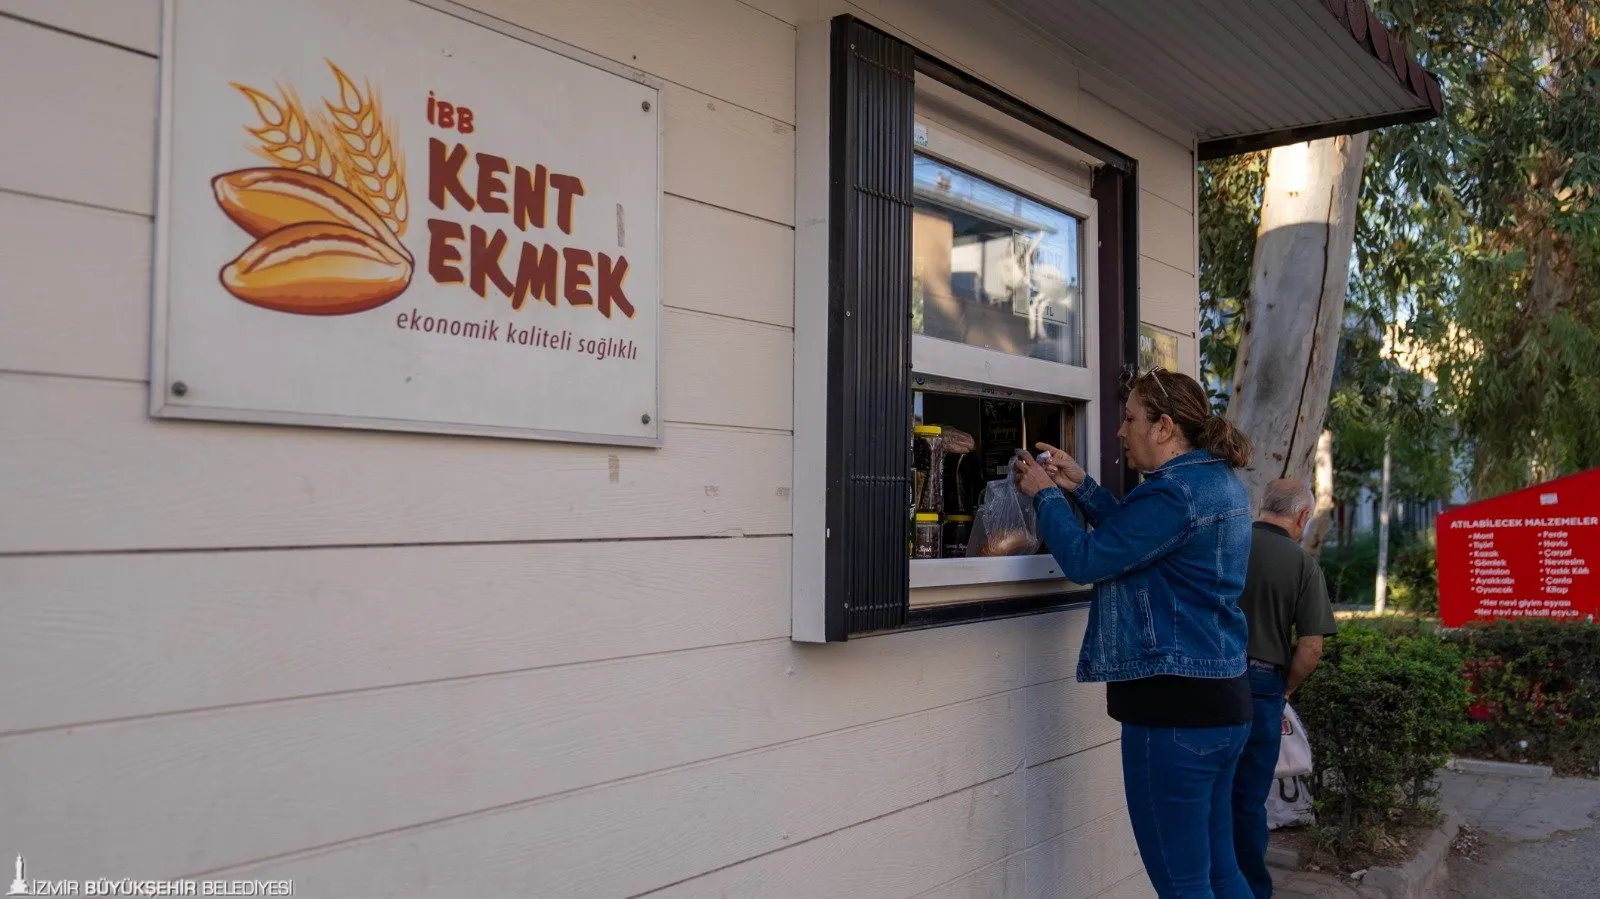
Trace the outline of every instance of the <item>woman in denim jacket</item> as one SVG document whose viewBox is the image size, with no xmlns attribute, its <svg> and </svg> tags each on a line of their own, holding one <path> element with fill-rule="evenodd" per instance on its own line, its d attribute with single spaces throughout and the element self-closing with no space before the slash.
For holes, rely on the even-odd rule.
<svg viewBox="0 0 1600 899">
<path fill-rule="evenodd" d="M 1244 583 L 1252 540 L 1249 493 L 1233 470 L 1249 463 L 1250 440 L 1225 420 L 1210 413 L 1209 402 L 1197 381 L 1157 368 L 1134 381 L 1119 432 L 1129 464 L 1144 473 L 1145 480 L 1120 501 L 1099 485 L 1065 452 L 1040 444 L 1051 455 L 1044 465 L 1022 452 L 1016 462 L 1018 487 L 1034 501 L 1041 536 L 1068 579 L 1095 586 L 1076 676 L 1080 682 L 1107 682 L 1107 713 L 1122 724 L 1121 746 L 1126 797 L 1135 837 L 1150 880 L 1161 898 L 1251 899 L 1252 894 L 1238 867 L 1233 846 L 1231 795 L 1234 771 L 1250 730 L 1253 713 L 1246 663 L 1247 622 L 1237 603 Z M 1075 505 L 1094 530 L 1086 531 L 1071 508 Z"/>
</svg>

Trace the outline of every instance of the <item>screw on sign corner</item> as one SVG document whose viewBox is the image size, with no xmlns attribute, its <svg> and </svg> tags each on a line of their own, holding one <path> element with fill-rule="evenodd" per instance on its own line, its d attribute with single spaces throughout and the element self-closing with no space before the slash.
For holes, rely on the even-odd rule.
<svg viewBox="0 0 1600 899">
<path fill-rule="evenodd" d="M 188 392 L 188 388 L 185 382 L 177 381 L 172 384 L 170 388 L 172 395 L 178 397 L 182 397 L 186 396 Z"/>
<path fill-rule="evenodd" d="M 641 106 L 642 111 L 648 112 L 652 109 L 652 105 L 647 99 L 646 101 L 642 101 Z"/>
<path fill-rule="evenodd" d="M 652 416 L 647 413 L 641 416 L 641 422 L 646 425 L 650 424 L 652 420 Z"/>
</svg>

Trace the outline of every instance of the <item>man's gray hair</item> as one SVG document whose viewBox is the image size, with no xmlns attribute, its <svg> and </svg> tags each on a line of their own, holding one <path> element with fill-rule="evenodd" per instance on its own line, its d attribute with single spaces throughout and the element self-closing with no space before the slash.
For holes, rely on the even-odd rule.
<svg viewBox="0 0 1600 899">
<path fill-rule="evenodd" d="M 1291 520 L 1295 519 L 1314 505 L 1314 498 L 1308 487 L 1293 479 L 1280 479 L 1268 485 L 1262 504 L 1262 512 Z"/>
</svg>

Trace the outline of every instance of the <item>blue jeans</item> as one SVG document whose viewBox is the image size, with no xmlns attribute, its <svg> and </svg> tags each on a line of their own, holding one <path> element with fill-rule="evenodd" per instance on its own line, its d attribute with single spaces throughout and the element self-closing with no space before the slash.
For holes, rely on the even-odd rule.
<svg viewBox="0 0 1600 899">
<path fill-rule="evenodd" d="M 1121 746 L 1126 797 L 1133 830 L 1145 869 L 1160 899 L 1251 899 L 1250 889 L 1239 870 L 1233 843 L 1232 791 L 1236 764 L 1251 730 L 1251 724 L 1202 728 L 1145 727 L 1123 724 Z"/>
<path fill-rule="evenodd" d="M 1256 899 L 1271 899 L 1273 886 L 1265 859 L 1269 837 L 1265 803 L 1275 783 L 1275 772 L 1280 750 L 1285 699 L 1285 683 L 1280 673 L 1261 669 L 1252 664 L 1249 674 L 1254 710 L 1253 726 L 1237 767 L 1233 788 L 1234 843 L 1239 866 Z"/>
</svg>

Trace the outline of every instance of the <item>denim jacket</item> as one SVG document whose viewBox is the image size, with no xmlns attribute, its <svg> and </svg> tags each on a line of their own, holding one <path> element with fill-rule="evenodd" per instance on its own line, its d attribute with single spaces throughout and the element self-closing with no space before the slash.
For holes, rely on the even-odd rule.
<svg viewBox="0 0 1600 899">
<path fill-rule="evenodd" d="M 1077 670 L 1078 681 L 1116 681 L 1163 675 L 1221 678 L 1242 675 L 1246 670 L 1247 621 L 1237 602 L 1243 588 L 1251 545 L 1250 503 L 1247 490 L 1225 461 L 1203 449 L 1185 453 L 1146 475 L 1146 480 L 1120 500 L 1088 477 L 1071 495 L 1094 530 L 1085 531 L 1059 487 L 1046 488 L 1034 497 L 1040 533 L 1066 578 L 1095 587 Z"/>
</svg>

